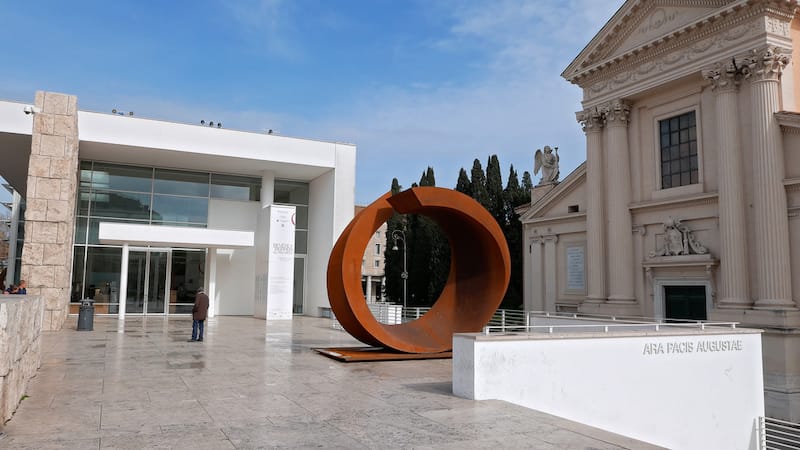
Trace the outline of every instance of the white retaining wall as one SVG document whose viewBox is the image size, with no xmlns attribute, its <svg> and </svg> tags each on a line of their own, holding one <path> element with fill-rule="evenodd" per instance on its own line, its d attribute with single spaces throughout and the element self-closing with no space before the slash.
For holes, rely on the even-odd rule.
<svg viewBox="0 0 800 450">
<path fill-rule="evenodd" d="M 693 449 L 757 449 L 757 418 L 764 415 L 763 384 L 760 331 L 739 329 L 704 330 L 643 331 L 505 335 L 459 334 L 454 336 L 453 363 L 453 390 L 455 395 L 476 400 L 499 399 L 668 448 Z"/>
</svg>

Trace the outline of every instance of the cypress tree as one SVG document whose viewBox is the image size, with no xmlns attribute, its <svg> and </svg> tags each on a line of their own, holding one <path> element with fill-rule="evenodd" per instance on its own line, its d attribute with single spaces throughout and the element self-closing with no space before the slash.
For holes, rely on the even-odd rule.
<svg viewBox="0 0 800 450">
<path fill-rule="evenodd" d="M 486 189 L 488 196 L 488 210 L 497 221 L 503 229 L 506 227 L 506 211 L 504 197 L 501 174 L 499 159 L 496 155 L 492 155 L 488 160 L 486 168 Z"/>
<path fill-rule="evenodd" d="M 486 187 L 486 178 L 483 169 L 479 160 L 475 158 L 471 172 L 471 178 L 470 183 L 472 191 L 472 197 L 479 203 L 486 208 L 489 209 L 489 202 L 488 193 Z"/>
<path fill-rule="evenodd" d="M 455 185 L 455 190 L 470 196 L 472 196 L 471 182 L 464 168 L 461 168 L 459 174 L 456 186 Z"/>
</svg>

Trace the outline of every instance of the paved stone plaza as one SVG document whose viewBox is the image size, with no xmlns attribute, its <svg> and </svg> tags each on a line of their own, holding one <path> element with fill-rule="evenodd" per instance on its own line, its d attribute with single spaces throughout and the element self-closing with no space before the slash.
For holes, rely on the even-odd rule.
<svg viewBox="0 0 800 450">
<path fill-rule="evenodd" d="M 344 332 L 331 329 L 329 319 L 297 317 L 291 322 L 270 322 L 244 317 L 218 317 L 207 323 L 205 343 L 186 342 L 192 328 L 190 319 L 138 318 L 125 320 L 124 327 L 114 318 L 97 317 L 93 332 L 74 331 L 75 317 L 70 317 L 64 331 L 44 333 L 42 366 L 14 417 L 4 425 L 0 448 L 71 449 L 124 448 L 348 448 L 427 448 L 640 449 L 656 447 L 500 401 L 470 401 L 451 395 L 451 360 L 357 363 L 343 364 L 312 352 L 312 347 L 361 345 Z"/>
</svg>

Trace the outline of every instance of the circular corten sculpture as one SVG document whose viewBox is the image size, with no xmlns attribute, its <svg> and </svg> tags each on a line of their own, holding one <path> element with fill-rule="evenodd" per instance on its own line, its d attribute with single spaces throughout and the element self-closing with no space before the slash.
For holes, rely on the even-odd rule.
<svg viewBox="0 0 800 450">
<path fill-rule="evenodd" d="M 365 344 L 408 353 L 438 353 L 452 349 L 452 333 L 480 331 L 489 321 L 499 306 L 508 286 L 510 275 L 510 258 L 507 244 L 501 229 L 489 212 L 473 199 L 457 191 L 433 187 L 416 187 L 394 195 L 387 193 L 359 213 L 343 231 L 332 251 L 329 261 L 327 275 L 328 293 L 332 310 L 345 330 Z M 444 289 L 430 311 L 418 319 L 398 325 L 388 325 L 378 322 L 369 310 L 361 287 L 361 269 L 364 250 L 375 231 L 395 213 L 424 215 L 435 221 L 447 236 L 451 249 L 450 271 Z"/>
</svg>

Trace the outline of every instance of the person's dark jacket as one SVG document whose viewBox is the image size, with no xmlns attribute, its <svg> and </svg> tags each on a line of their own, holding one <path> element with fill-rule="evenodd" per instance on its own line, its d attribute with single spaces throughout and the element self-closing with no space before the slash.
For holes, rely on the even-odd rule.
<svg viewBox="0 0 800 450">
<path fill-rule="evenodd" d="M 194 305 L 192 311 L 194 320 L 205 320 L 207 317 L 207 311 L 209 307 L 209 297 L 204 293 L 197 293 L 195 299 Z"/>
</svg>

